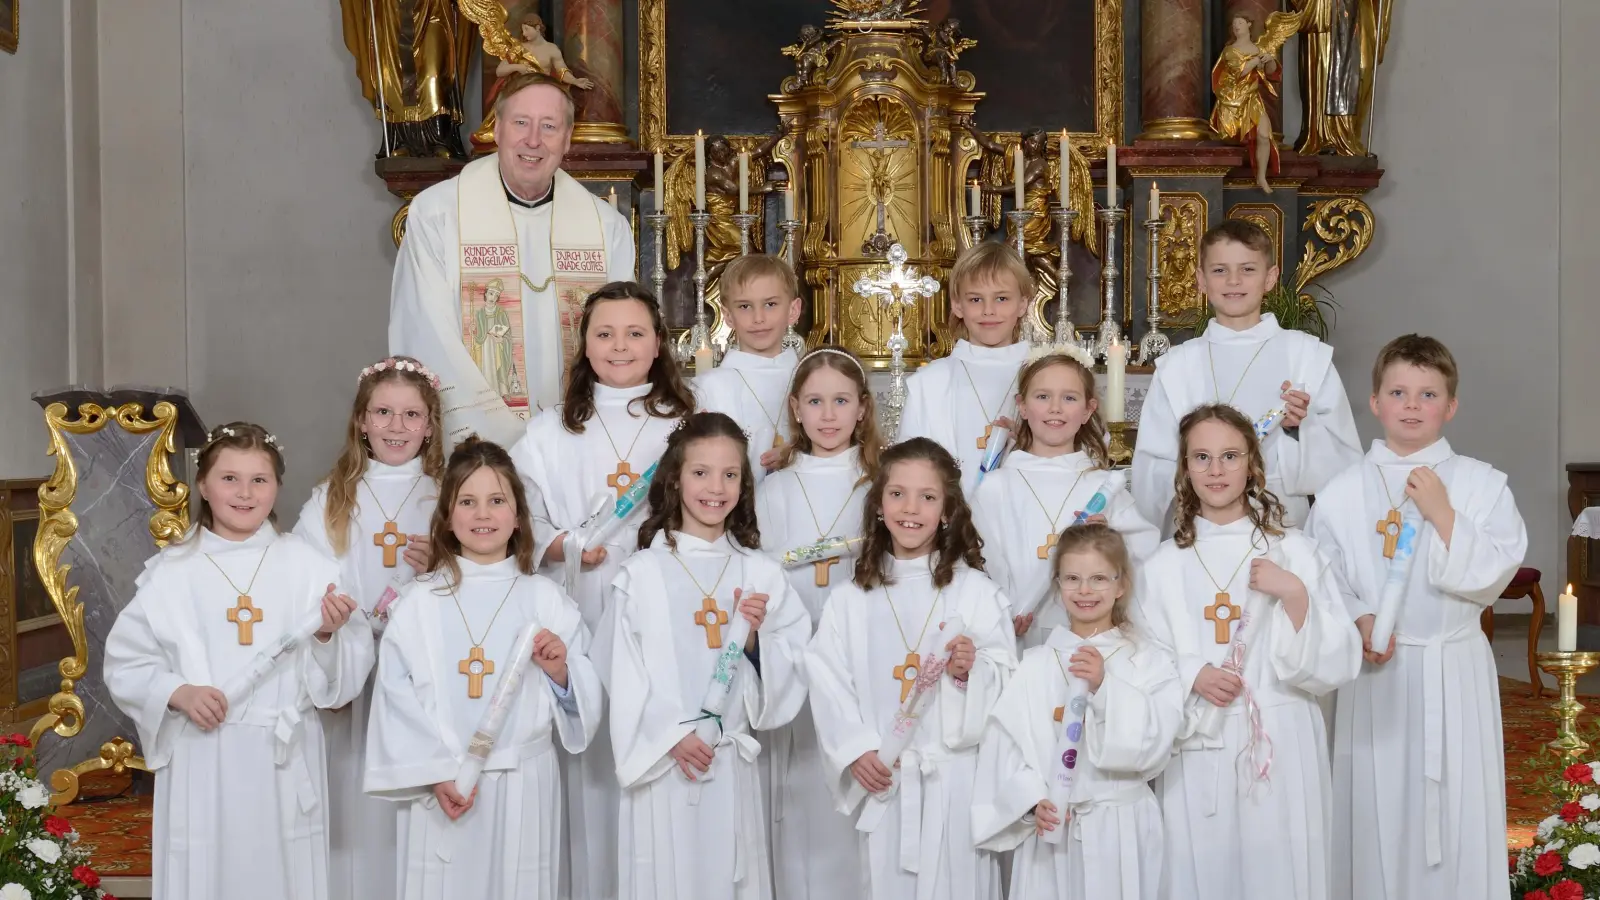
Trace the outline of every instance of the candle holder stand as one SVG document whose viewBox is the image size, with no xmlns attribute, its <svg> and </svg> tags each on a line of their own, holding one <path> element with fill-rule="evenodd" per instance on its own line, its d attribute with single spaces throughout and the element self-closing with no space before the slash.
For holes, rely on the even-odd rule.
<svg viewBox="0 0 1600 900">
<path fill-rule="evenodd" d="M 695 319 L 691 339 L 691 353 L 703 350 L 711 350 L 715 362 L 715 349 L 712 345 L 709 324 L 706 313 L 705 290 L 707 279 L 707 272 L 705 266 L 705 236 L 712 215 L 705 212 L 697 212 L 688 215 L 694 231 L 695 247 L 695 271 L 693 277 L 696 294 Z"/>
<path fill-rule="evenodd" d="M 976 216 L 970 215 L 962 217 L 962 221 L 968 231 L 971 241 L 971 246 L 975 246 L 983 241 L 986 235 L 987 217 L 980 215 Z"/>
<path fill-rule="evenodd" d="M 1108 446 L 1108 456 L 1114 468 L 1131 463 L 1133 452 L 1127 441 L 1127 432 L 1130 427 L 1130 423 L 1124 421 L 1107 423 L 1110 434 Z"/>
<path fill-rule="evenodd" d="M 1559 689 L 1559 698 L 1551 707 L 1553 716 L 1557 721 L 1557 737 L 1545 746 L 1560 757 L 1562 767 L 1584 761 L 1591 746 L 1579 736 L 1577 722 L 1579 715 L 1586 709 L 1577 699 L 1576 683 L 1578 678 L 1600 665 L 1600 652 L 1588 651 L 1547 651 L 1538 653 L 1536 658 L 1539 668 L 1556 679 Z"/>
<path fill-rule="evenodd" d="M 797 219 L 784 219 L 779 221 L 779 227 L 783 234 L 784 245 L 782 251 L 794 272 L 798 275 L 800 271 L 801 251 L 797 235 L 801 222 Z"/>
<path fill-rule="evenodd" d="M 1077 211 L 1066 207 L 1056 206 L 1051 209 L 1051 216 L 1057 226 L 1059 255 L 1057 275 L 1058 308 L 1052 343 L 1055 348 L 1063 350 L 1077 346 L 1077 340 L 1070 316 L 1071 311 L 1069 292 L 1071 272 L 1069 259 L 1072 228 L 1078 215 Z"/>
<path fill-rule="evenodd" d="M 740 233 L 740 256 L 748 255 L 751 251 L 751 229 L 759 217 L 753 213 L 738 213 L 731 217 L 738 228 Z"/>
<path fill-rule="evenodd" d="M 1160 264 L 1160 229 L 1164 221 L 1158 216 L 1143 223 L 1148 233 L 1148 245 L 1149 267 L 1147 273 L 1147 330 L 1140 343 L 1137 360 L 1139 365 L 1153 365 L 1156 359 L 1171 350 L 1170 338 L 1160 331 L 1160 283 L 1162 279 Z"/>
<path fill-rule="evenodd" d="M 666 280 L 664 236 L 668 216 L 664 212 L 646 213 L 644 218 L 654 237 L 655 256 L 651 276 L 651 282 L 658 302 L 664 302 L 663 293 Z"/>
<path fill-rule="evenodd" d="M 1118 264 L 1118 239 L 1121 221 L 1126 217 L 1126 209 L 1118 208 L 1101 208 L 1098 212 L 1104 227 L 1104 246 L 1102 274 L 1103 306 L 1102 315 L 1095 341 L 1095 357 L 1104 359 L 1111 344 L 1122 341 L 1116 311 L 1116 303 L 1121 273 Z"/>
</svg>

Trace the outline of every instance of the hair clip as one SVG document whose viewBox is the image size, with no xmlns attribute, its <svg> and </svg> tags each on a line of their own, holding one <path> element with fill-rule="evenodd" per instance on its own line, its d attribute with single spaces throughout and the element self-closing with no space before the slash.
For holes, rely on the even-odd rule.
<svg viewBox="0 0 1600 900">
<path fill-rule="evenodd" d="M 415 373 L 425 378 L 434 389 L 438 390 L 441 385 L 441 379 L 424 365 L 404 359 L 390 357 L 361 369 L 358 378 L 358 384 L 367 378 L 382 372 L 392 369 L 398 371 Z"/>
</svg>

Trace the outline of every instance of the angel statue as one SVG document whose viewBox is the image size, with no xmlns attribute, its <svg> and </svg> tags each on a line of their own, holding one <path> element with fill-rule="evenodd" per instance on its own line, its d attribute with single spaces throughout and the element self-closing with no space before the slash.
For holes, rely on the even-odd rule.
<svg viewBox="0 0 1600 900">
<path fill-rule="evenodd" d="M 1263 95 L 1277 95 L 1275 83 L 1282 80 L 1276 54 L 1282 44 L 1300 28 L 1302 13 L 1275 12 L 1269 15 L 1260 39 L 1252 40 L 1254 22 L 1245 14 L 1235 14 L 1230 21 L 1233 38 L 1215 64 L 1212 74 L 1212 85 L 1216 100 L 1209 124 L 1221 139 L 1239 142 L 1245 146 L 1257 185 L 1266 193 L 1273 193 L 1267 179 L 1268 171 L 1276 175 L 1280 169 L 1279 149 L 1273 138 L 1273 129 Z"/>
<path fill-rule="evenodd" d="M 813 25 L 808 24 L 801 27 L 798 43 L 782 47 L 781 54 L 795 58 L 797 74 L 794 86 L 798 88 L 813 84 L 817 75 L 828 67 L 832 55 L 843 42 L 841 37 L 824 38 L 822 30 Z"/>
<path fill-rule="evenodd" d="M 957 60 L 962 53 L 976 46 L 978 41 L 961 36 L 959 19 L 948 18 L 937 27 L 923 29 L 925 44 L 921 54 L 923 61 L 937 72 L 942 83 L 954 86 L 957 76 Z"/>
<path fill-rule="evenodd" d="M 483 121 L 470 137 L 475 151 L 480 154 L 491 152 L 496 148 L 494 133 L 496 118 L 493 106 L 506 79 L 512 74 L 537 72 L 551 74 L 563 83 L 582 90 L 591 90 L 595 85 L 591 79 L 577 76 L 567 65 L 561 48 L 547 39 L 545 25 L 541 16 L 531 11 L 525 11 L 518 17 L 522 40 L 511 42 L 522 49 L 522 54 L 509 54 L 499 60 L 495 70 L 496 79 L 486 100 Z M 502 4 L 489 0 L 488 5 L 504 8 Z M 472 5 L 474 0 L 466 0 L 467 4 Z"/>
<path fill-rule="evenodd" d="M 462 87 L 466 82 L 470 53 L 471 29 L 452 0 L 340 0 L 344 41 L 355 62 L 362 93 L 384 125 L 385 136 L 377 156 L 432 156 L 465 158 L 459 127 L 462 121 Z"/>
<path fill-rule="evenodd" d="M 731 217 L 739 211 L 738 152 L 724 135 L 707 136 L 705 150 L 706 210 L 712 217 L 706 231 L 706 260 L 708 270 L 738 255 L 740 251 L 740 230 Z M 688 152 L 675 160 L 664 175 L 666 186 L 664 197 L 668 223 L 666 245 L 668 269 L 677 269 L 684 253 L 694 253 L 694 229 L 689 219 L 695 192 L 694 155 Z M 757 204 L 756 196 L 763 188 L 767 157 L 784 135 L 780 132 L 750 151 L 750 166 L 752 203 Z M 751 239 L 753 247 L 761 247 L 759 219 Z"/>
</svg>

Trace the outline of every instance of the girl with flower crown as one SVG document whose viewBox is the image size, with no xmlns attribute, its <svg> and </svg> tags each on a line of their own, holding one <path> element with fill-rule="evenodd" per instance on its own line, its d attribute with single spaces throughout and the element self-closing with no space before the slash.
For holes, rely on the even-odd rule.
<svg viewBox="0 0 1600 900">
<path fill-rule="evenodd" d="M 404 356 L 386 358 L 361 370 L 341 450 L 329 474 L 315 489 L 300 513 L 294 532 L 339 564 L 341 582 L 367 615 L 375 643 L 389 617 L 391 597 L 418 573 L 426 571 L 430 556 L 428 525 L 443 467 L 441 409 L 437 377 L 418 361 Z M 360 787 L 371 695 L 370 686 L 347 707 L 323 714 L 329 749 L 330 888 L 334 897 L 393 896 L 396 864 L 395 805 L 365 796 Z"/>
</svg>

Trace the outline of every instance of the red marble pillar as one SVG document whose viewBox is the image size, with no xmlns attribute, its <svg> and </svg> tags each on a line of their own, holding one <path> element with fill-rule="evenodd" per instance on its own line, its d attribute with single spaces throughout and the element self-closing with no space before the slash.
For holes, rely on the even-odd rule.
<svg viewBox="0 0 1600 900">
<path fill-rule="evenodd" d="M 565 0 L 563 19 L 563 49 L 566 62 L 574 74 L 595 82 L 590 89 L 573 89 L 578 121 L 572 139 L 581 142 L 626 143 L 629 139 L 623 116 L 624 63 L 623 0 Z"/>
<path fill-rule="evenodd" d="M 1279 0 L 1225 0 L 1224 9 L 1223 33 L 1218 40 L 1225 40 L 1231 33 L 1231 20 L 1236 15 L 1243 15 L 1251 21 L 1253 26 L 1252 34 L 1259 37 L 1268 16 L 1279 9 Z M 1263 98 L 1273 125 L 1274 138 L 1281 142 L 1283 138 L 1282 129 L 1282 84 L 1278 83 L 1279 93 L 1275 95 L 1270 95 Z M 1281 50 L 1278 55 L 1281 75 L 1282 57 Z"/>
<path fill-rule="evenodd" d="M 1142 141 L 1203 140 L 1212 135 L 1206 120 L 1206 107 L 1209 66 L 1204 57 L 1203 36 L 1204 0 L 1142 0 L 1141 54 L 1142 58 Z"/>
</svg>

